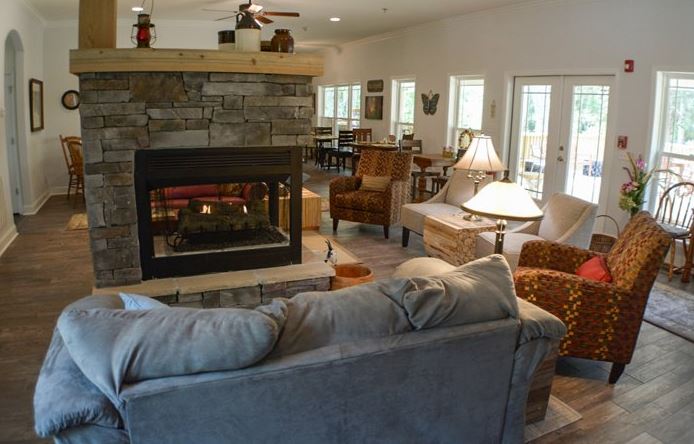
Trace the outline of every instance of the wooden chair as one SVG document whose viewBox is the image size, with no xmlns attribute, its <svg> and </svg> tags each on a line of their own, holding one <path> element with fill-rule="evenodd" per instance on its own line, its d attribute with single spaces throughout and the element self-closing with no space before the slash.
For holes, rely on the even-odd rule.
<svg viewBox="0 0 694 444">
<path fill-rule="evenodd" d="M 412 171 L 411 176 L 412 176 L 411 185 L 411 194 L 413 202 L 417 196 L 417 190 L 420 179 L 426 181 L 427 178 L 439 177 L 442 173 L 433 171 Z M 403 139 L 400 143 L 400 149 L 404 152 L 410 152 L 414 154 L 421 154 L 423 151 L 421 139 L 413 140 L 415 139 Z M 432 187 L 429 192 L 432 196 L 436 194 L 433 189 L 433 182 Z"/>
<path fill-rule="evenodd" d="M 323 167 L 326 159 L 328 150 L 333 150 L 332 142 L 324 142 L 316 141 L 314 149 L 314 156 L 315 160 L 314 164 Z M 319 126 L 313 128 L 313 132 L 315 136 L 324 135 L 332 135 L 332 127 L 317 127 Z"/>
<path fill-rule="evenodd" d="M 402 136 L 402 140 L 414 140 L 414 133 L 410 133 L 412 134 L 403 134 Z"/>
<path fill-rule="evenodd" d="M 353 134 L 353 142 L 372 142 L 372 128 L 359 128 L 352 130 Z M 352 175 L 355 175 L 356 171 L 358 168 L 358 161 L 359 163 L 361 152 L 353 152 L 352 163 Z"/>
<path fill-rule="evenodd" d="M 350 158 L 352 169 L 354 169 L 353 150 L 351 144 L 354 139 L 352 130 L 340 130 L 338 134 L 338 139 L 337 150 L 328 153 L 328 169 L 331 167 L 333 158 L 335 158 L 338 174 L 340 170 L 340 163 L 344 171 L 346 168 L 346 160 Z"/>
<path fill-rule="evenodd" d="M 73 203 L 73 208 L 76 204 L 78 194 L 82 193 L 82 197 L 84 200 L 84 166 L 82 146 L 81 140 L 73 140 L 67 142 L 68 150 L 71 164 L 73 168 L 75 179 L 75 200 Z"/>
<path fill-rule="evenodd" d="M 648 212 L 641 212 L 632 218 L 622 232 L 613 248 L 606 254 L 578 248 L 571 245 L 541 240 L 532 240 L 523 244 L 518 267 L 513 275 L 517 296 L 552 313 L 566 324 L 568 331 L 560 346 L 560 355 L 609 362 L 613 363 L 609 377 L 609 384 L 615 384 L 633 356 L 649 295 L 663 262 L 671 239 Z M 576 271 L 585 261 L 596 256 L 603 256 L 612 277 L 612 282 L 603 282 L 587 279 L 576 275 Z"/>
<path fill-rule="evenodd" d="M 692 255 L 690 250 L 694 247 L 693 241 L 694 235 L 694 208 L 692 200 L 694 193 L 694 182 L 680 182 L 666 189 L 660 198 L 655 217 L 658 223 L 672 238 L 669 263 L 668 277 L 671 281 L 675 271 L 682 271 L 682 282 L 689 282 L 692 266 Z M 678 240 L 682 243 L 685 261 L 683 267 L 676 267 L 675 262 Z"/>
<path fill-rule="evenodd" d="M 65 162 L 69 177 L 68 183 L 67 198 L 69 199 L 72 187 L 77 185 L 77 179 L 71 158 L 68 145 L 69 143 L 74 142 L 81 143 L 81 138 L 76 136 L 70 136 L 64 137 L 59 134 L 59 138 Z"/>
</svg>

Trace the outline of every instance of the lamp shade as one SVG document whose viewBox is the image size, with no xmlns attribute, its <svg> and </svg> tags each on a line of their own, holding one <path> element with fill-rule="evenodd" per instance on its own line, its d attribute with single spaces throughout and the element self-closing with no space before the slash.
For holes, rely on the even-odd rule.
<svg viewBox="0 0 694 444">
<path fill-rule="evenodd" d="M 527 221 L 538 220 L 543 217 L 543 212 L 536 204 L 526 190 L 509 179 L 507 175 L 502 180 L 494 182 L 484 187 L 471 199 L 462 205 L 463 210 L 472 214 L 494 218 L 521 221 Z"/>
<path fill-rule="evenodd" d="M 482 135 L 474 137 L 471 144 L 461 159 L 454 166 L 455 169 L 469 170 L 491 172 L 502 171 L 505 169 L 496 152 L 491 138 L 489 136 Z"/>
</svg>

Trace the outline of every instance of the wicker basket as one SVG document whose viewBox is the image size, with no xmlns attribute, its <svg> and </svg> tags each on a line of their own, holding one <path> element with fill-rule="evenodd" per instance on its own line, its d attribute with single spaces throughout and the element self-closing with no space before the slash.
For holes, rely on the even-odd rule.
<svg viewBox="0 0 694 444">
<path fill-rule="evenodd" d="M 615 219 L 608 215 L 599 215 L 595 217 L 597 218 L 604 217 L 610 219 L 614 224 L 617 231 L 617 237 L 610 235 L 602 233 L 594 233 L 591 239 L 590 250 L 602 253 L 608 253 L 616 242 L 620 232 L 619 225 Z"/>
<path fill-rule="evenodd" d="M 331 290 L 335 290 L 361 284 L 371 282 L 374 280 L 373 272 L 366 266 L 359 264 L 341 264 L 335 266 L 336 277 L 331 278 Z"/>
</svg>

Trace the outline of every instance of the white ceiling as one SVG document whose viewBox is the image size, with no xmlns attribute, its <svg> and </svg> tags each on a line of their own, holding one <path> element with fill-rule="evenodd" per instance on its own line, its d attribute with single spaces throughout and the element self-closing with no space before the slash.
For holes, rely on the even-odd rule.
<svg viewBox="0 0 694 444">
<path fill-rule="evenodd" d="M 522 3 L 533 0 L 257 0 L 268 11 L 293 11 L 301 13 L 301 18 L 277 18 L 275 27 L 289 27 L 301 41 L 315 45 L 334 45 L 392 31 L 409 26 L 453 16 L 514 4 Z M 235 10 L 242 1 L 236 0 L 156 0 L 153 16 L 153 23 L 158 19 L 212 21 L 224 14 L 202 11 L 203 8 Z M 77 19 L 79 0 L 24 0 L 30 3 L 47 22 Z M 141 0 L 119 0 L 119 16 L 123 18 L 134 17 L 130 7 L 141 4 Z M 334 24 L 327 19 L 331 17 L 340 17 L 342 21 Z M 383 13 L 383 8 L 387 8 L 387 12 Z M 148 6 L 152 0 L 147 0 Z"/>
</svg>

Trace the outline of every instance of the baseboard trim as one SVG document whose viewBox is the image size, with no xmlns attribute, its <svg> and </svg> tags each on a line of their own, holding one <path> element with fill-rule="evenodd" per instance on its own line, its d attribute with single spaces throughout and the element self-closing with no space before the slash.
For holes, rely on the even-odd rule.
<svg viewBox="0 0 694 444">
<path fill-rule="evenodd" d="M 67 195 L 67 186 L 55 186 L 57 187 L 52 187 L 50 190 L 50 196 L 63 195 Z"/>
<path fill-rule="evenodd" d="M 24 206 L 22 215 L 27 216 L 31 216 L 36 215 L 51 196 L 52 195 L 48 190 L 42 194 L 32 205 L 28 206 Z"/>
<path fill-rule="evenodd" d="M 0 234 L 0 256 L 2 256 L 8 248 L 17 237 L 18 233 L 13 222 L 1 236 Z"/>
</svg>

